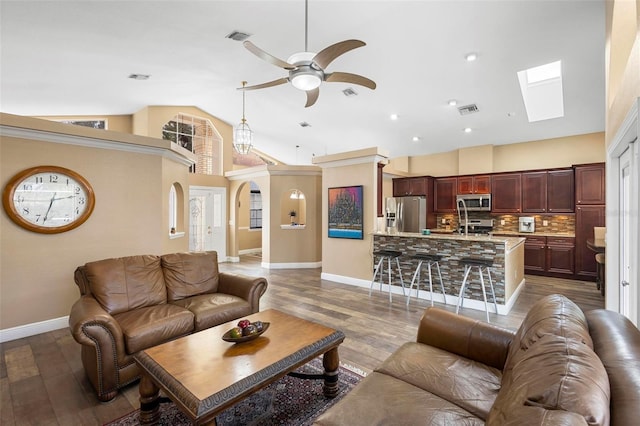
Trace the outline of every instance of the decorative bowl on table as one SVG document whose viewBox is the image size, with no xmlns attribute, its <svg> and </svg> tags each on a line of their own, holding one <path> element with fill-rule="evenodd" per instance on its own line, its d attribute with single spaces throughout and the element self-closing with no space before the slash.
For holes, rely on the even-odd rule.
<svg viewBox="0 0 640 426">
<path fill-rule="evenodd" d="M 240 343 L 250 341 L 255 339 L 265 333 L 269 327 L 270 323 L 268 322 L 262 322 L 262 329 L 251 334 L 239 336 L 232 334 L 233 329 L 227 331 L 221 338 L 225 341 L 235 343 Z"/>
</svg>

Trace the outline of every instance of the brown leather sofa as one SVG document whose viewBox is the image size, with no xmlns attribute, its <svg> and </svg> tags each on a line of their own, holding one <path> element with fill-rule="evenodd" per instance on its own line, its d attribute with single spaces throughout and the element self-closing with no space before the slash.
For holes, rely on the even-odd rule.
<svg viewBox="0 0 640 426">
<path fill-rule="evenodd" d="M 519 425 L 637 425 L 640 418 L 640 332 L 626 317 L 612 311 L 596 310 L 584 313 L 565 296 L 553 295 L 542 299 L 534 305 L 516 332 L 506 330 L 436 308 L 426 309 L 418 330 L 417 341 L 404 344 L 340 401 L 316 420 L 316 425 Z"/>
<path fill-rule="evenodd" d="M 219 272 L 216 252 L 166 254 L 162 256 L 144 255 L 101 260 L 78 267 L 75 272 L 75 281 L 82 295 L 72 307 L 68 323 L 74 338 L 81 346 L 81 358 L 87 375 L 100 401 L 109 401 L 117 395 L 118 389 L 138 379 L 140 373 L 132 355 L 141 350 L 260 311 L 258 302 L 267 289 L 267 279 Z"/>
</svg>

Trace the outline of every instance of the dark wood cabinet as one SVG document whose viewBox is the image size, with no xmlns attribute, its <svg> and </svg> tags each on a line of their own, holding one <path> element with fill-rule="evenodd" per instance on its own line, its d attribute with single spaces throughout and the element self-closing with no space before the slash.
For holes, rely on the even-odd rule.
<svg viewBox="0 0 640 426">
<path fill-rule="evenodd" d="M 413 178 L 399 178 L 393 179 L 393 195 L 397 197 L 415 195 L 427 196 L 428 192 L 427 184 L 430 178 L 424 177 L 417 177 Z"/>
<path fill-rule="evenodd" d="M 542 171 L 540 172 L 528 172 L 522 173 L 522 212 L 527 213 L 545 213 L 547 209 L 547 171 Z"/>
<path fill-rule="evenodd" d="M 525 273 L 529 274 L 569 278 L 573 276 L 575 270 L 574 266 L 575 262 L 575 239 L 568 237 L 557 237 L 531 236 L 526 238 L 525 245 L 524 265 Z"/>
<path fill-rule="evenodd" d="M 487 194 L 491 192 L 491 175 L 475 175 L 473 176 L 459 176 L 457 179 L 457 194 Z"/>
<path fill-rule="evenodd" d="M 525 273 L 544 273 L 546 269 L 546 237 L 526 237 L 524 252 L 524 263 Z"/>
<path fill-rule="evenodd" d="M 575 271 L 577 279 L 595 281 L 596 277 L 596 270 L 595 253 L 586 246 L 586 240 L 594 237 L 594 227 L 600 227 L 605 226 L 605 205 L 581 205 L 576 207 L 575 217 L 576 225 L 576 229 L 575 233 L 576 237 L 576 257 Z"/>
<path fill-rule="evenodd" d="M 492 176 L 491 182 L 492 190 L 492 213 L 521 213 L 521 194 L 522 190 L 521 173 L 507 173 Z"/>
<path fill-rule="evenodd" d="M 574 211 L 574 173 L 573 169 L 559 169 L 557 170 L 548 170 L 522 173 L 522 213 L 570 213 Z"/>
<path fill-rule="evenodd" d="M 383 169 L 386 165 L 383 163 L 378 163 L 377 166 L 377 186 L 376 184 L 377 190 L 377 217 L 384 217 L 383 205 L 384 201 L 383 198 Z"/>
<path fill-rule="evenodd" d="M 546 271 L 551 275 L 558 276 L 572 276 L 575 271 L 575 238 L 559 237 L 547 237 L 547 267 Z"/>
<path fill-rule="evenodd" d="M 575 205 L 592 205 L 605 204 L 606 200 L 605 193 L 605 167 L 604 163 L 595 163 L 597 164 L 581 165 L 575 167 Z"/>
<path fill-rule="evenodd" d="M 458 183 L 458 178 L 454 177 L 450 177 L 448 178 L 438 178 L 434 179 L 434 211 L 438 213 L 450 213 L 456 211 L 456 199 Z"/>
<path fill-rule="evenodd" d="M 574 170 L 571 168 L 565 169 L 551 170 L 547 172 L 547 212 L 552 213 L 570 213 L 574 212 Z"/>
</svg>

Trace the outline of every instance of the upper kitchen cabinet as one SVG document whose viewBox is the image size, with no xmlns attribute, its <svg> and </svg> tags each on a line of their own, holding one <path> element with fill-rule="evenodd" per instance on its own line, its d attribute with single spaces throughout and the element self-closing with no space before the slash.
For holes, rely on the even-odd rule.
<svg viewBox="0 0 640 426">
<path fill-rule="evenodd" d="M 492 208 L 492 213 L 520 213 L 522 204 L 521 192 L 522 188 L 522 180 L 521 173 L 506 173 L 493 175 L 491 180 Z"/>
<path fill-rule="evenodd" d="M 604 163 L 597 163 L 595 164 L 581 165 L 575 166 L 575 205 L 596 205 L 605 204 L 605 167 Z"/>
<path fill-rule="evenodd" d="M 542 171 L 540 172 L 528 172 L 522 173 L 522 212 L 529 213 L 545 213 L 547 209 L 547 171 Z"/>
<path fill-rule="evenodd" d="M 429 193 L 428 183 L 430 182 L 430 178 L 426 177 L 414 177 L 410 178 L 399 178 L 393 179 L 393 197 L 412 196 L 425 196 Z"/>
<path fill-rule="evenodd" d="M 458 178 L 454 177 L 450 177 L 446 178 L 434 178 L 434 211 L 438 213 L 449 213 L 457 211 L 456 202 L 456 198 L 458 186 Z"/>
<path fill-rule="evenodd" d="M 567 213 L 574 212 L 574 170 L 571 168 L 565 169 L 551 170 L 547 172 L 547 211 L 550 213 Z"/>
<path fill-rule="evenodd" d="M 487 194 L 491 193 L 491 175 L 476 175 L 474 176 L 459 176 L 457 179 L 457 194 Z"/>
<path fill-rule="evenodd" d="M 527 172 L 522 172 L 522 213 L 570 213 L 574 211 L 574 174 L 573 169 L 546 170 L 545 171 Z"/>
</svg>

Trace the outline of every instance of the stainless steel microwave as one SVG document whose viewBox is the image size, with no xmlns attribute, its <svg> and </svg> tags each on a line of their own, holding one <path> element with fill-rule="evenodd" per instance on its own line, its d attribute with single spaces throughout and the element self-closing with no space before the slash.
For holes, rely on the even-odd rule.
<svg viewBox="0 0 640 426">
<path fill-rule="evenodd" d="M 456 204 L 458 209 L 462 209 L 462 200 L 465 206 L 468 211 L 491 211 L 491 194 L 462 194 L 456 196 Z"/>
</svg>

